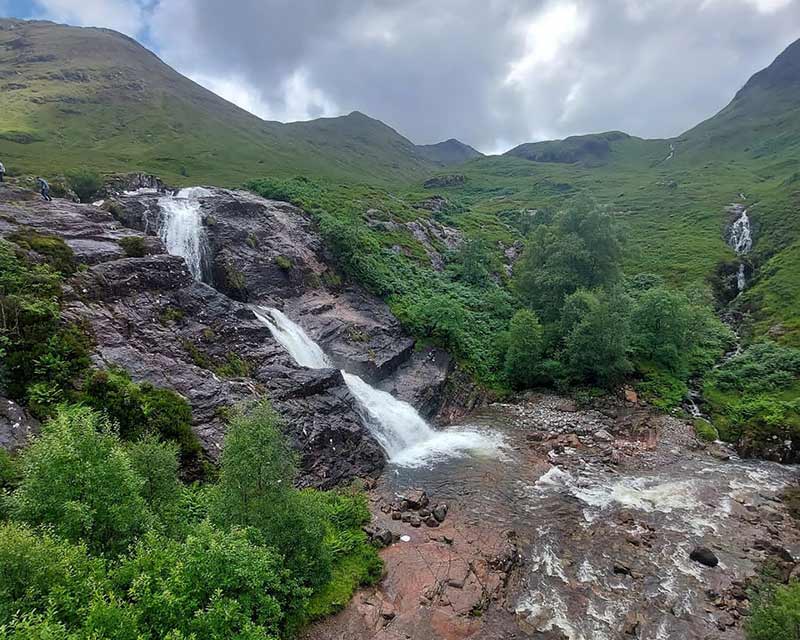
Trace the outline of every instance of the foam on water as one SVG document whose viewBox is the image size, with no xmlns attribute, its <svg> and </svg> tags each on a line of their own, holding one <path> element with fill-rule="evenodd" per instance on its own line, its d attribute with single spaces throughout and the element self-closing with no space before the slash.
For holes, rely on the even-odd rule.
<svg viewBox="0 0 800 640">
<path fill-rule="evenodd" d="M 193 277 L 200 282 L 203 278 L 203 266 L 205 247 L 205 236 L 202 224 L 201 207 L 200 198 L 211 195 L 210 191 L 201 187 L 193 187 L 180 190 L 176 195 L 161 197 L 158 202 L 163 214 L 158 232 L 168 251 L 172 255 L 180 256 L 184 258 Z"/>
<path fill-rule="evenodd" d="M 386 392 L 373 387 L 356 375 L 342 371 L 344 381 L 357 401 L 360 414 L 367 427 L 386 452 L 390 462 L 403 467 L 420 467 L 451 458 L 473 454 L 496 455 L 502 445 L 502 437 L 473 429 L 456 427 L 441 431 L 434 430 L 411 405 L 396 398 Z M 331 360 L 302 328 L 277 309 L 254 306 L 253 311 L 257 318 L 267 326 L 275 338 L 289 353 L 298 365 L 316 369 L 333 367 Z"/>
</svg>

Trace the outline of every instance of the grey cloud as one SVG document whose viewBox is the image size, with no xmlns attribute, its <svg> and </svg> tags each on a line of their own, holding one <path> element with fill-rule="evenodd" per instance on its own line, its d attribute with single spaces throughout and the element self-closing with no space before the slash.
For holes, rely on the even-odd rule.
<svg viewBox="0 0 800 640">
<path fill-rule="evenodd" d="M 800 0 L 381 0 L 160 0 L 149 13 L 148 33 L 164 59 L 189 75 L 233 83 L 275 117 L 302 117 L 359 110 L 384 121 L 419 143 L 456 137 L 486 151 L 540 138 L 614 129 L 649 137 L 674 136 L 721 108 L 752 73 L 765 66 L 800 33 Z"/>
</svg>

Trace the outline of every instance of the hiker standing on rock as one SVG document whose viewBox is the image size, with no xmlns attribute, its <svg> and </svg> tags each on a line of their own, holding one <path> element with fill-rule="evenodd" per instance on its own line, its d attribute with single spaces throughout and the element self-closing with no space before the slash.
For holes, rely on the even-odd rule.
<svg viewBox="0 0 800 640">
<path fill-rule="evenodd" d="M 4 178 L 6 171 L 4 166 L 2 162 L 0 162 L 0 183 L 4 182 Z"/>
<path fill-rule="evenodd" d="M 40 188 L 40 192 L 44 200 L 49 201 L 53 200 L 49 194 L 50 187 L 47 181 L 40 177 L 37 177 L 36 180 Z"/>
</svg>

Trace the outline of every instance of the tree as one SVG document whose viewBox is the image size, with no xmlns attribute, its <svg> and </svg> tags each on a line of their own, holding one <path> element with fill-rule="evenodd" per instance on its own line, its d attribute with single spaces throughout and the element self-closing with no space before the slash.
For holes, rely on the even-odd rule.
<svg viewBox="0 0 800 640">
<path fill-rule="evenodd" d="M 631 318 L 631 327 L 632 331 L 631 344 L 633 353 L 636 358 L 653 362 L 675 373 L 685 373 L 692 343 L 691 327 L 692 323 L 692 315 L 687 297 L 679 292 L 669 290 L 663 287 L 656 287 L 643 292 L 634 306 Z"/>
<path fill-rule="evenodd" d="M 271 640 L 277 637 L 283 626 L 287 610 L 302 606 L 308 593 L 284 569 L 281 557 L 274 549 L 254 543 L 248 531 L 234 528 L 223 532 L 205 522 L 193 528 L 183 543 L 152 534 L 147 535 L 137 547 L 133 556 L 121 566 L 115 579 L 135 603 L 138 622 L 147 637 L 210 640 L 229 638 L 243 640 Z"/>
<path fill-rule="evenodd" d="M 122 553 L 153 521 L 142 494 L 144 482 L 136 473 L 117 436 L 113 433 L 105 417 L 85 407 L 76 406 L 61 409 L 57 416 L 46 424 L 41 437 L 34 441 L 23 457 L 23 478 L 19 487 L 10 499 L 11 514 L 14 518 L 33 525 L 50 525 L 55 533 L 71 541 L 84 541 L 92 552 Z"/>
<path fill-rule="evenodd" d="M 212 494 L 210 512 L 211 520 L 221 527 L 251 527 L 261 533 L 263 543 L 276 547 L 286 559 L 287 567 L 306 584 L 321 585 L 330 577 L 331 560 L 329 552 L 324 543 L 325 533 L 324 515 L 316 507 L 314 502 L 307 501 L 292 485 L 295 474 L 295 457 L 279 429 L 279 418 L 266 401 L 254 407 L 249 413 L 236 415 L 229 425 L 222 456 L 219 482 Z"/>
<path fill-rule="evenodd" d="M 173 443 L 164 443 L 159 441 L 156 436 L 151 434 L 138 441 L 127 445 L 126 452 L 133 470 L 142 480 L 140 494 L 144 499 L 151 511 L 166 523 L 172 524 L 178 515 L 182 487 L 178 479 L 179 466 L 178 457 L 178 447 Z"/>
<path fill-rule="evenodd" d="M 558 214 L 552 224 L 538 226 L 530 236 L 525 249 L 515 267 L 515 286 L 520 297 L 546 321 L 552 321 L 557 318 L 566 297 L 581 288 L 592 289 L 609 285 L 618 279 L 621 248 L 619 233 L 610 214 L 606 210 L 593 205 L 587 200 L 581 200 L 568 209 Z"/>
<path fill-rule="evenodd" d="M 632 368 L 627 356 L 629 337 L 629 321 L 628 317 L 630 300 L 618 292 L 608 293 L 604 291 L 591 292 L 580 290 L 568 297 L 565 302 L 562 323 L 565 337 L 564 342 L 563 359 L 573 376 L 577 379 L 606 386 L 617 385 Z"/>
<path fill-rule="evenodd" d="M 510 321 L 508 337 L 508 346 L 505 359 L 505 367 L 506 375 L 514 386 L 518 388 L 530 387 L 536 383 L 539 372 L 539 367 L 544 345 L 543 336 L 543 330 L 535 313 L 529 310 L 524 309 L 517 312 Z"/>
<path fill-rule="evenodd" d="M 69 186 L 83 203 L 89 203 L 94 199 L 103 185 L 102 179 L 96 171 L 83 167 L 67 172 L 66 176 Z"/>
</svg>

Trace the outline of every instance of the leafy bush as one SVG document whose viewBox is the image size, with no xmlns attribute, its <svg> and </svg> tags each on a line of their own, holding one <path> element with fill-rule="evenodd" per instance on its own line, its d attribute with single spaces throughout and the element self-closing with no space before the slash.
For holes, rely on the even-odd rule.
<svg viewBox="0 0 800 640">
<path fill-rule="evenodd" d="M 317 586 L 326 582 L 330 575 L 331 559 L 329 551 L 324 544 L 324 515 L 315 503 L 304 499 L 304 495 L 292 487 L 295 471 L 294 454 L 285 441 L 278 426 L 280 420 L 268 404 L 262 403 L 253 408 L 249 413 L 236 415 L 231 421 L 227 431 L 221 461 L 219 482 L 213 493 L 210 513 L 212 521 L 219 526 L 252 528 L 259 532 L 265 542 L 275 546 L 284 556 L 287 566 L 302 584 Z"/>
<path fill-rule="evenodd" d="M 110 431 L 110 426 L 102 416 L 85 407 L 73 407 L 62 411 L 44 426 L 42 434 L 23 455 L 23 478 L 19 487 L 10 498 L 11 513 L 15 519 L 34 525 L 50 525 L 55 533 L 71 541 L 84 541 L 93 552 L 122 553 L 149 525 L 151 515 L 141 494 L 143 481 L 133 469 L 129 459 L 118 440 Z"/>
<path fill-rule="evenodd" d="M 288 271 L 292 269 L 293 265 L 291 261 L 288 257 L 281 255 L 276 256 L 274 260 L 276 265 L 281 269 L 285 271 Z"/>
<path fill-rule="evenodd" d="M 83 167 L 66 173 L 67 182 L 69 186 L 83 203 L 88 203 L 93 201 L 103 186 L 103 182 L 101 177 L 98 173 L 91 169 Z"/>
<path fill-rule="evenodd" d="M 800 636 L 800 582 L 795 581 L 787 585 L 783 585 L 768 589 L 759 594 L 752 609 L 751 615 L 746 624 L 746 631 L 748 640 L 797 640 Z"/>
<path fill-rule="evenodd" d="M 76 325 L 63 325 L 59 318 L 59 301 L 61 293 L 60 277 L 48 266 L 31 264 L 15 252 L 12 245 L 0 239 L 0 384 L 4 385 L 12 398 L 22 401 L 31 401 L 34 413 L 41 417 L 49 414 L 56 403 L 62 401 L 67 395 L 73 380 L 89 366 L 89 340 L 85 332 Z"/>
<path fill-rule="evenodd" d="M 620 293 L 592 292 L 580 290 L 566 298 L 562 315 L 562 329 L 565 337 L 562 358 L 572 376 L 580 381 L 594 382 L 607 387 L 619 384 L 633 368 L 627 356 L 629 337 L 628 303 Z"/>
<path fill-rule="evenodd" d="M 146 254 L 146 248 L 145 239 L 140 236 L 129 236 L 120 239 L 118 242 L 128 257 L 144 257 Z"/>
<path fill-rule="evenodd" d="M 543 340 L 543 331 L 536 314 L 528 310 L 520 310 L 513 317 L 509 326 L 508 345 L 505 360 L 506 375 L 515 387 L 522 388 L 532 386 L 541 379 L 540 366 L 544 345 Z"/>
<path fill-rule="evenodd" d="M 81 399 L 86 405 L 103 412 L 118 424 L 120 434 L 123 439 L 133 441 L 145 434 L 153 434 L 165 441 L 172 441 L 178 444 L 184 458 L 195 457 L 200 453 L 200 444 L 191 429 L 192 414 L 188 402 L 176 393 L 168 389 L 159 388 L 147 383 L 140 384 L 134 383 L 126 372 L 118 369 L 112 369 L 106 371 L 96 370 L 91 374 L 86 382 Z"/>
<path fill-rule="evenodd" d="M 66 542 L 48 533 L 35 533 L 26 526 L 14 523 L 0 524 L 0 626 L 11 620 L 20 612 L 25 613 L 37 610 L 41 612 L 50 611 L 58 619 L 70 624 L 80 623 L 87 611 L 91 597 L 92 589 L 105 587 L 105 566 L 104 561 L 90 557 L 86 545 Z"/>
</svg>

